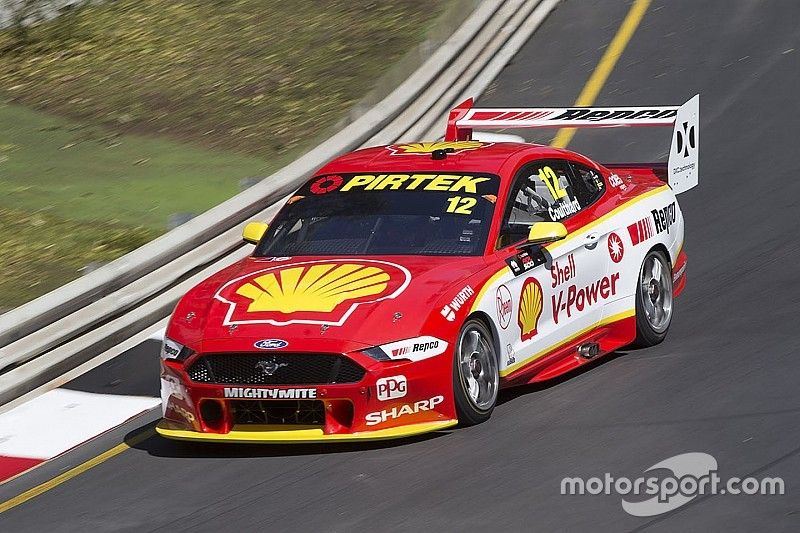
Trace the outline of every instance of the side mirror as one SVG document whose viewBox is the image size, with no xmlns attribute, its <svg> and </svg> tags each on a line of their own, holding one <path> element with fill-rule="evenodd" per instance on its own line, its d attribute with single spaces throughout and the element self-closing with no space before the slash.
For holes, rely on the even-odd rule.
<svg viewBox="0 0 800 533">
<path fill-rule="evenodd" d="M 253 244 L 258 244 L 268 229 L 268 224 L 263 222 L 249 222 L 243 229 L 242 237 L 245 242 Z"/>
<path fill-rule="evenodd" d="M 528 239 L 526 244 L 546 244 L 567 238 L 568 232 L 564 224 L 557 222 L 536 222 L 531 227 L 529 231 Z"/>
</svg>

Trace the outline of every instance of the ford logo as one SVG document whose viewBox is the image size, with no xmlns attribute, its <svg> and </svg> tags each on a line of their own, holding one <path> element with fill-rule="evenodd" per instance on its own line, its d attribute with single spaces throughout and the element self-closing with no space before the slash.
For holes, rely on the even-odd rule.
<svg viewBox="0 0 800 533">
<path fill-rule="evenodd" d="M 285 348 L 289 344 L 287 341 L 280 339 L 267 339 L 263 340 L 260 340 L 254 343 L 254 347 L 260 349 L 268 350 Z"/>
</svg>

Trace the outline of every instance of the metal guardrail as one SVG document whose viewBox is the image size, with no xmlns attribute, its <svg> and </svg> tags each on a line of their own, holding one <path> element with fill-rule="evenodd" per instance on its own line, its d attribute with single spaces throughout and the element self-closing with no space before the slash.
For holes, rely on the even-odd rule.
<svg viewBox="0 0 800 533">
<path fill-rule="evenodd" d="M 189 288 L 218 270 L 248 255 L 251 248 L 242 245 L 240 234 L 242 224 L 251 219 L 269 219 L 276 213 L 284 198 L 328 160 L 363 145 L 386 144 L 397 141 L 408 131 L 430 130 L 431 125 L 443 121 L 447 111 L 472 86 L 489 83 L 483 71 L 496 69 L 496 56 L 508 55 L 508 46 L 517 42 L 515 52 L 538 25 L 555 6 L 559 0 L 484 0 L 443 45 L 412 74 L 383 100 L 328 140 L 263 181 L 159 238 L 90 274 L 18 308 L 0 316 L 0 368 L 10 369 L 0 375 L 0 406 L 68 371 L 167 316 L 177 301 Z"/>
</svg>

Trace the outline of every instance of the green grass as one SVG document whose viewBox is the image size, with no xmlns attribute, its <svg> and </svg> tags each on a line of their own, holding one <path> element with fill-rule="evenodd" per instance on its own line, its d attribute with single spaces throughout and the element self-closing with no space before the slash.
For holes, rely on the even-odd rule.
<svg viewBox="0 0 800 533">
<path fill-rule="evenodd" d="M 32 28 L 30 43 L 19 49 L 9 32 L 0 33 L 0 86 L 17 102 L 110 127 L 119 132 L 144 132 L 252 154 L 267 160 L 298 147 L 305 141 L 328 130 L 345 112 L 370 89 L 373 81 L 422 38 L 432 21 L 448 2 L 350 0 L 117 0 L 84 7 L 71 16 Z"/>
<path fill-rule="evenodd" d="M 169 216 L 175 213 L 200 213 L 239 191 L 239 179 L 265 174 L 271 165 L 250 156 L 209 150 L 182 143 L 134 135 L 118 135 L 99 127 L 78 123 L 15 105 L 0 105 L 0 310 L 16 306 L 79 276 L 87 264 L 107 262 L 142 245 L 166 230 Z"/>
<path fill-rule="evenodd" d="M 133 135 L 116 135 L 98 127 L 77 123 L 14 105 L 0 105 L 0 206 L 30 212 L 43 212 L 58 218 L 146 227 L 158 231 L 165 231 L 169 215 L 178 212 L 200 213 L 238 192 L 240 179 L 264 174 L 272 167 L 264 161 L 248 156 L 202 149 L 186 144 Z"/>
<path fill-rule="evenodd" d="M 241 178 L 269 175 L 324 136 L 371 87 L 374 81 L 418 41 L 448 2 L 349 0 L 184 0 L 116 0 L 86 7 L 70 15 L 32 28 L 28 43 L 15 42 L 10 32 L 0 32 L 0 311 L 16 306 L 79 276 L 86 264 L 108 262 L 164 232 L 171 213 L 200 213 L 238 192 Z"/>
<path fill-rule="evenodd" d="M 102 224 L 67 220 L 42 213 L 31 214 L 24 211 L 0 207 L 0 300 L 0 310 L 13 307 L 51 290 L 78 276 L 87 265 L 107 262 L 132 249 L 142 245 L 157 236 L 158 232 L 141 227 L 132 227 L 108 223 Z"/>
</svg>

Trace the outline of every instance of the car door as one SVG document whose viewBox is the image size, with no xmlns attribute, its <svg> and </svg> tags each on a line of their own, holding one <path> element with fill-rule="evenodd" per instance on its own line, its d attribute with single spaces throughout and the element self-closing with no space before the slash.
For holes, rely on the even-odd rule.
<svg viewBox="0 0 800 533">
<path fill-rule="evenodd" d="M 552 159 L 537 161 L 524 166 L 515 177 L 504 213 L 497 245 L 500 258 L 508 263 L 512 278 L 497 289 L 498 308 L 502 300 L 511 302 L 511 326 L 501 333 L 507 355 L 501 363 L 504 375 L 534 360 L 600 320 L 603 305 L 597 305 L 600 290 L 611 290 L 604 285 L 607 252 L 599 244 L 599 236 L 589 230 L 578 229 L 564 240 L 543 247 L 535 246 L 520 249 L 526 240 L 530 227 L 537 222 L 555 221 L 564 222 L 578 214 L 588 198 L 567 160 Z"/>
</svg>

